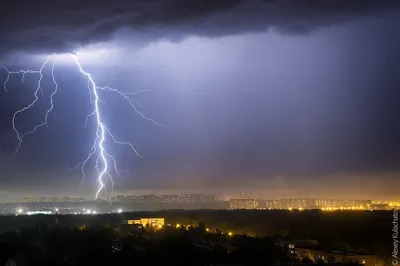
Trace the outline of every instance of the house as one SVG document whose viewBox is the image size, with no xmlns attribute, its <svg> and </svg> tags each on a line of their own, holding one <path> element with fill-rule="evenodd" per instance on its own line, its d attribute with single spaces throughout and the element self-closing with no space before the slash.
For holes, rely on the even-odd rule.
<svg viewBox="0 0 400 266">
<path fill-rule="evenodd" d="M 356 263 L 361 264 L 367 266 L 375 266 L 375 256 L 371 254 L 360 253 L 358 252 L 351 252 L 335 250 L 330 250 L 318 248 L 310 248 L 298 247 L 294 246 L 294 253 L 297 259 L 301 259 L 306 258 L 310 259 L 314 262 L 322 261 L 326 263 Z"/>
</svg>

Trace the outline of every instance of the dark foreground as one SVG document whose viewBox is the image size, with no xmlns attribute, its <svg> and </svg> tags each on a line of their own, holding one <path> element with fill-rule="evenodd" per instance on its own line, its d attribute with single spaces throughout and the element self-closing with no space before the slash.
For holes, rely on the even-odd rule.
<svg viewBox="0 0 400 266">
<path fill-rule="evenodd" d="M 308 265 L 314 260 L 306 255 L 291 255 L 285 244 L 293 240 L 306 239 L 316 240 L 319 246 L 327 250 L 342 250 L 375 255 L 377 265 L 390 265 L 392 217 L 391 212 L 337 212 L 325 213 L 318 211 L 291 212 L 287 211 L 164 211 L 160 212 L 132 213 L 117 215 L 18 216 L 0 217 L 0 266 L 4 265 L 10 260 L 16 261 L 16 265 L 155 265 L 163 264 L 170 265 L 232 265 L 269 265 L 289 263 Z M 131 228 L 127 231 L 120 221 L 128 219 L 136 219 L 142 217 L 165 217 L 165 225 L 161 228 Z"/>
</svg>

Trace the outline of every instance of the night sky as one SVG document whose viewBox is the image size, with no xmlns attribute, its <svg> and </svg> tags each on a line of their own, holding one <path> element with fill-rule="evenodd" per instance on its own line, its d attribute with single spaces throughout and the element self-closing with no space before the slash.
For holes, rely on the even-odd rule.
<svg viewBox="0 0 400 266">
<path fill-rule="evenodd" d="M 44 127 L 25 139 L 18 155 L 12 154 L 18 144 L 11 122 L 13 112 L 32 102 L 38 76 L 27 75 L 24 84 L 16 75 L 9 80 L 7 93 L 0 89 L 0 199 L 20 197 L 26 195 L 77 195 L 92 198 L 97 187 L 94 170 L 89 166 L 85 183 L 81 183 L 80 171 L 68 170 L 86 157 L 94 138 L 94 119 L 84 128 L 86 116 L 92 111 L 86 81 L 67 54 L 75 51 L 86 70 L 92 73 L 99 85 L 109 85 L 126 92 L 145 89 L 157 92 L 137 95 L 137 99 L 145 106 L 140 110 L 166 126 L 158 127 L 136 115 L 122 98 L 107 92 L 102 92 L 102 113 L 108 126 L 117 138 L 132 142 L 145 159 L 138 158 L 130 149 L 108 143 L 107 147 L 118 160 L 122 175 L 115 177 L 115 193 L 211 192 L 222 197 L 237 196 L 242 190 L 256 197 L 273 198 L 280 196 L 316 196 L 376 199 L 399 199 L 400 175 L 400 64 L 400 0 L 299 1 L 295 0 L 116 0 L 10 1 L 3 2 L 0 11 L 0 63 L 13 70 L 24 68 L 39 68 L 48 55 L 57 54 L 58 63 L 55 72 L 60 91 L 55 97 L 55 116 L 49 117 L 49 127 Z M 43 83 L 44 95 L 30 111 L 17 117 L 16 123 L 19 130 L 25 133 L 42 121 L 52 89 L 51 66 L 45 69 Z M 0 84 L 7 78 L 7 72 L 0 68 Z"/>
</svg>

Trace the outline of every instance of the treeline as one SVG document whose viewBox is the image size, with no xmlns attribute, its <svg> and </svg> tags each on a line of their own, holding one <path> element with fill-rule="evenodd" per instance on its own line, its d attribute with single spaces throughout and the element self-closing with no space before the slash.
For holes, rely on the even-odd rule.
<svg viewBox="0 0 400 266">
<path fill-rule="evenodd" d="M 229 211 L 225 210 L 217 211 L 200 210 L 196 211 L 173 211 L 141 212 L 105 215 L 70 215 L 48 216 L 18 216 L 0 217 L 0 232 L 31 227 L 35 225 L 42 224 L 50 228 L 57 225 L 62 228 L 74 228 L 84 225 L 88 227 L 97 227 L 118 228 L 122 219 L 136 219 L 147 217 L 164 217 L 166 224 L 183 224 L 190 225 L 202 222 L 211 229 L 217 228 L 223 231 L 231 231 L 238 234 L 246 234 L 254 236 L 280 236 L 295 239 L 316 239 L 323 247 L 367 252 L 390 257 L 391 247 L 392 212 L 388 211 L 360 211 L 356 212 L 346 211 L 331 212 L 311 211 Z"/>
<path fill-rule="evenodd" d="M 72 229 L 58 228 L 48 229 L 43 225 L 30 229 L 26 229 L 19 232 L 7 232 L 0 235 L 0 265 L 13 262 L 20 266 L 43 265 L 41 266 L 110 265 L 158 265 L 162 264 L 169 265 L 217 265 L 231 263 L 240 263 L 240 265 L 253 265 L 261 262 L 265 265 L 277 262 L 290 262 L 284 251 L 275 245 L 273 238 L 251 237 L 244 235 L 238 235 L 232 236 L 221 233 L 207 232 L 204 227 L 192 227 L 188 230 L 181 228 L 168 227 L 152 232 L 136 232 L 116 241 L 117 236 L 114 230 L 106 228 L 96 228 Z"/>
</svg>

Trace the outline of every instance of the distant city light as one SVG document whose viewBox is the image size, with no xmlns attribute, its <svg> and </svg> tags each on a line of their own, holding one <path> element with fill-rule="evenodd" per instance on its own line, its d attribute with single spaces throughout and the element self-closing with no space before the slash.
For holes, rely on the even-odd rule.
<svg viewBox="0 0 400 266">
<path fill-rule="evenodd" d="M 89 209 L 87 210 L 86 211 L 87 214 L 91 214 L 92 211 Z"/>
<path fill-rule="evenodd" d="M 182 226 L 180 224 L 176 224 L 176 228 L 180 228 Z"/>
<path fill-rule="evenodd" d="M 55 211 L 58 212 L 60 210 L 57 208 L 55 208 Z"/>
<path fill-rule="evenodd" d="M 232 232 L 228 232 L 228 235 L 231 236 L 234 234 Z"/>
<path fill-rule="evenodd" d="M 20 208 L 16 211 L 20 214 L 23 212 L 23 209 Z"/>
<path fill-rule="evenodd" d="M 27 215 L 31 215 L 42 214 L 49 215 L 53 213 L 50 211 L 31 211 L 26 213 Z"/>
<path fill-rule="evenodd" d="M 117 213 L 118 211 L 118 213 L 122 213 L 122 209 L 118 209 Z"/>
</svg>

